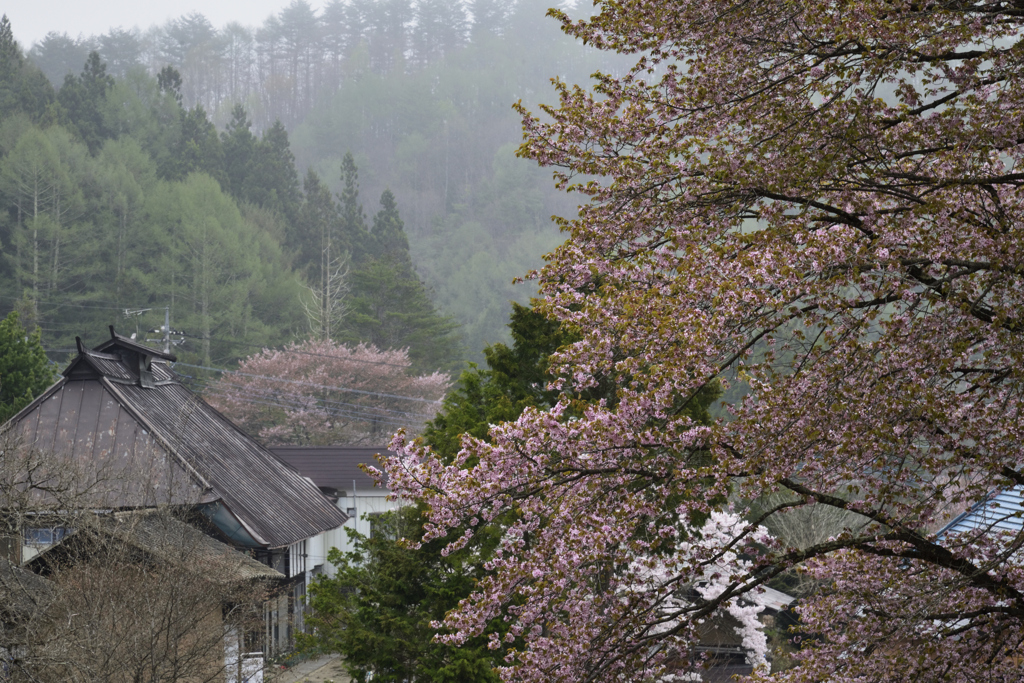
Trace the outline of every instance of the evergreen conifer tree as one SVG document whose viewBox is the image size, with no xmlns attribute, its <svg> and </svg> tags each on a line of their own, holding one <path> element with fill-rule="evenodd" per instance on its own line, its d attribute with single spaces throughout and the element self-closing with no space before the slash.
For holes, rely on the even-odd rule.
<svg viewBox="0 0 1024 683">
<path fill-rule="evenodd" d="M 374 257 L 380 259 L 393 259 L 397 261 L 409 260 L 409 244 L 404 229 L 404 224 L 400 217 L 396 200 L 391 190 L 387 189 L 382 194 L 380 201 L 381 209 L 375 216 L 373 221 L 372 244 Z"/>
<path fill-rule="evenodd" d="M 300 648 L 342 653 L 348 673 L 357 681 L 373 680 L 394 683 L 411 680 L 427 683 L 498 683 L 494 670 L 499 661 L 482 637 L 455 648 L 435 641 L 431 622 L 439 620 L 472 590 L 483 574 L 479 563 L 472 560 L 481 550 L 480 544 L 451 553 L 441 552 L 447 540 L 434 539 L 413 550 L 398 539 L 422 540 L 422 510 L 413 506 L 385 513 L 376 519 L 371 537 L 352 532 L 355 550 L 344 554 L 332 548 L 327 559 L 338 568 L 334 578 L 323 575 L 309 587 L 311 612 L 306 619 L 313 633 L 299 635 Z"/>
<path fill-rule="evenodd" d="M 39 121 L 54 98 L 53 89 L 44 76 L 36 67 L 26 62 L 20 47 L 14 38 L 12 28 L 7 16 L 0 17 L 0 120 L 18 112 L 26 113 L 32 120 Z"/>
<path fill-rule="evenodd" d="M 55 376 L 41 344 L 41 333 L 38 327 L 30 334 L 21 324 L 18 312 L 13 311 L 0 324 L 0 423 L 5 422 L 43 392 L 53 381 Z"/>
<path fill-rule="evenodd" d="M 295 159 L 291 150 L 287 133 L 282 123 L 278 120 L 264 132 L 261 139 L 255 149 L 250 170 L 246 178 L 242 193 L 245 199 L 279 214 L 294 231 L 301 202 L 299 179 L 295 167 Z M 294 235 L 289 235 L 288 242 L 295 242 Z"/>
<path fill-rule="evenodd" d="M 98 52 L 91 51 L 78 78 L 68 74 L 65 78 L 64 83 L 57 95 L 57 100 L 63 110 L 68 127 L 76 131 L 92 153 L 96 153 L 104 140 L 112 136 L 105 125 L 103 113 L 107 92 L 114 86 L 114 79 L 106 73 L 106 65 L 101 60 Z"/>
<path fill-rule="evenodd" d="M 461 359 L 461 348 L 456 331 L 458 326 L 451 318 L 441 316 L 435 309 L 427 289 L 414 270 L 407 240 L 395 197 L 388 189 L 382 193 L 380 210 L 374 218 L 374 230 L 369 234 L 363 226 L 363 209 L 358 203 L 357 171 L 350 155 L 346 155 L 343 170 L 345 185 L 342 195 L 342 226 L 347 229 L 347 239 L 362 238 L 353 242 L 355 268 L 349 276 L 350 303 L 346 313 L 344 339 L 351 342 L 370 342 L 382 349 L 408 349 L 416 371 L 454 370 Z"/>
<path fill-rule="evenodd" d="M 371 250 L 369 234 L 366 227 L 365 217 L 359 197 L 358 170 L 351 152 L 347 152 L 343 159 L 341 170 L 343 185 L 342 191 L 338 196 L 341 206 L 340 238 L 355 263 L 362 263 L 365 258 Z"/>
<path fill-rule="evenodd" d="M 225 131 L 221 133 L 221 145 L 223 153 L 226 189 L 238 201 L 245 199 L 243 192 L 257 144 L 257 140 L 250 130 L 252 125 L 242 104 L 236 104 L 232 111 L 232 119 L 228 124 Z"/>
</svg>

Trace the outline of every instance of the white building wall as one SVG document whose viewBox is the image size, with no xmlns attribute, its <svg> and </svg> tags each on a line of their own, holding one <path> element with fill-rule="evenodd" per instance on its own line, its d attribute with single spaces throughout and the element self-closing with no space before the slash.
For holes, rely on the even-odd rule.
<svg viewBox="0 0 1024 683">
<path fill-rule="evenodd" d="M 336 572 L 335 567 L 325 560 L 330 548 L 336 548 L 343 553 L 353 551 L 353 545 L 344 529 L 353 529 L 362 535 L 370 536 L 370 515 L 397 509 L 403 505 L 400 501 L 389 501 L 386 492 L 379 489 L 370 489 L 364 494 L 358 491 L 354 495 L 346 495 L 339 498 L 337 504 L 338 508 L 351 515 L 349 521 L 343 526 L 322 534 L 323 539 L 322 558 L 310 556 L 310 567 L 324 563 L 324 569 L 328 575 L 333 577 Z"/>
</svg>

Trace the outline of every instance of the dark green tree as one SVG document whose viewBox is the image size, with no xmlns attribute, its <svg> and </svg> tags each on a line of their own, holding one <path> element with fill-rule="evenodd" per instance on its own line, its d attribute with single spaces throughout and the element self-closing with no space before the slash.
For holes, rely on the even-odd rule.
<svg viewBox="0 0 1024 683">
<path fill-rule="evenodd" d="M 39 69 L 25 60 L 20 47 L 14 38 L 12 28 L 7 16 L 0 17 L 0 120 L 18 112 L 26 114 L 34 121 L 40 121 L 54 97 L 53 89 Z"/>
<path fill-rule="evenodd" d="M 167 157 L 161 170 L 161 175 L 168 180 L 184 180 L 190 173 L 203 172 L 216 179 L 224 186 L 223 156 L 220 140 L 213 125 L 202 106 L 197 105 L 189 110 L 181 110 L 179 118 L 180 134 L 173 148 L 171 156 Z"/>
<path fill-rule="evenodd" d="M 526 407 L 550 408 L 557 398 L 557 392 L 548 390 L 549 374 L 549 357 L 571 338 L 558 325 L 533 308 L 512 302 L 513 309 L 509 325 L 513 340 L 512 347 L 499 343 L 488 346 L 484 351 L 487 369 L 473 367 L 462 372 L 457 383 L 444 399 L 442 408 L 424 430 L 424 438 L 442 458 L 450 460 L 460 451 L 461 434 L 467 434 L 482 439 L 487 439 L 489 425 L 516 419 Z"/>
<path fill-rule="evenodd" d="M 236 104 L 232 111 L 232 118 L 225 130 L 220 136 L 224 162 L 225 176 L 226 185 L 225 190 L 237 200 L 241 201 L 245 199 L 243 192 L 253 159 L 258 141 L 251 131 L 251 123 L 244 108 L 241 104 Z"/>
<path fill-rule="evenodd" d="M 177 69 L 169 65 L 165 65 L 157 74 L 157 80 L 159 91 L 171 93 L 180 106 L 182 102 L 182 93 L 181 95 L 182 80 L 181 76 Z"/>
<path fill-rule="evenodd" d="M 511 347 L 501 343 L 490 345 L 484 351 L 487 369 L 474 366 L 462 372 L 457 382 L 444 399 L 441 410 L 425 427 L 423 438 L 442 459 L 450 460 L 460 451 L 462 434 L 487 440 L 489 425 L 514 420 L 529 406 L 544 410 L 554 406 L 559 392 L 547 389 L 551 379 L 549 358 L 561 347 L 576 340 L 575 336 L 534 308 L 512 302 L 513 309 L 508 326 L 513 340 Z M 682 408 L 702 425 L 711 423 L 710 407 L 721 394 L 721 387 L 716 382 L 703 390 Z M 581 405 L 602 398 L 609 402 L 615 402 L 614 389 L 609 385 L 600 382 L 598 387 L 578 396 Z"/>
<path fill-rule="evenodd" d="M 0 20 L 0 78 L 6 80 L 10 78 L 10 74 L 22 63 L 23 59 L 20 48 L 14 38 L 12 28 L 8 18 L 5 13 Z"/>
<path fill-rule="evenodd" d="M 67 75 L 62 86 L 57 95 L 57 100 L 64 113 L 66 126 L 75 131 L 92 153 L 96 153 L 104 140 L 112 136 L 105 123 L 103 115 L 107 93 L 114 85 L 114 79 L 106 73 L 106 65 L 102 62 L 98 52 L 92 50 L 87 58 L 82 73 L 77 77 Z"/>
<path fill-rule="evenodd" d="M 295 167 L 295 158 L 291 151 L 287 133 L 282 123 L 278 120 L 264 132 L 251 157 L 251 163 L 240 193 L 244 199 L 264 208 L 274 211 L 282 217 L 291 233 L 285 237 L 290 244 L 297 242 L 294 233 L 301 201 L 298 176 Z"/>
<path fill-rule="evenodd" d="M 386 189 L 382 194 L 380 201 L 381 207 L 373 221 L 372 241 L 373 257 L 379 259 L 391 259 L 397 261 L 410 260 L 409 245 L 404 229 L 404 225 L 399 213 L 396 199 L 390 190 Z"/>
<path fill-rule="evenodd" d="M 5 422 L 43 392 L 55 379 L 54 371 L 46 356 L 41 343 L 41 331 L 37 328 L 30 334 L 21 324 L 18 312 L 13 311 L 0 324 L 0 423 Z"/>
<path fill-rule="evenodd" d="M 321 277 L 329 268 L 329 263 L 344 254 L 344 245 L 337 236 L 340 220 L 339 210 L 330 191 L 315 172 L 310 168 L 303 182 L 304 201 L 300 210 L 297 228 L 297 270 L 305 271 L 308 283 L 320 282 Z"/>
<path fill-rule="evenodd" d="M 457 335 L 457 323 L 437 313 L 428 295 L 426 287 L 416 276 L 407 260 L 392 258 L 373 259 L 350 273 L 349 279 L 351 303 L 344 321 L 343 340 L 355 343 L 361 341 L 370 342 L 382 349 L 397 349 L 408 348 L 415 372 L 452 371 L 461 361 L 461 347 Z"/>
<path fill-rule="evenodd" d="M 354 682 L 399 683 L 410 681 L 421 683 L 490 683 L 499 680 L 493 670 L 498 661 L 482 637 L 457 647 L 434 642 L 430 621 L 439 620 L 471 591 L 483 574 L 479 564 L 471 564 L 472 557 L 482 549 L 477 545 L 445 556 L 440 552 L 448 541 L 438 538 L 413 551 L 399 542 L 399 538 L 422 539 L 421 509 L 408 507 L 376 517 L 371 538 L 346 530 L 353 537 L 355 550 L 345 554 L 332 548 L 327 559 L 338 568 L 335 578 L 321 577 L 309 586 L 311 613 L 306 619 L 312 634 L 300 634 L 300 646 L 309 651 L 340 653 Z"/>
<path fill-rule="evenodd" d="M 343 188 L 338 197 L 341 205 L 341 213 L 339 234 L 345 249 L 349 252 L 354 263 L 362 263 L 371 252 L 370 237 L 366 225 L 365 216 L 359 197 L 358 170 L 352 154 L 348 151 L 343 159 L 341 170 Z"/>
<path fill-rule="evenodd" d="M 325 340 L 331 339 L 341 327 L 347 303 L 349 256 L 337 234 L 340 218 L 338 208 L 330 191 L 321 181 L 318 175 L 310 168 L 304 180 L 304 201 L 299 214 L 297 237 L 298 262 L 295 268 L 305 274 L 310 300 L 304 305 L 314 338 Z"/>
</svg>

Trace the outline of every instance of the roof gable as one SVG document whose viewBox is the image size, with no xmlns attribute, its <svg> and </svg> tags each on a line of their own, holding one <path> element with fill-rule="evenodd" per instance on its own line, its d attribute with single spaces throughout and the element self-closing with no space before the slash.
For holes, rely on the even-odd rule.
<svg viewBox="0 0 1024 683">
<path fill-rule="evenodd" d="M 26 443 L 47 452 L 64 453 L 95 468 L 131 474 L 138 490 L 123 503 L 132 505 L 179 502 L 185 494 L 194 502 L 221 501 L 247 530 L 256 544 L 271 548 L 286 546 L 343 524 L 348 519 L 313 485 L 181 384 L 167 361 L 172 357 L 116 335 L 92 351 L 83 348 L 58 382 L 12 419 Z M 170 489 L 187 480 L 181 496 Z"/>
</svg>

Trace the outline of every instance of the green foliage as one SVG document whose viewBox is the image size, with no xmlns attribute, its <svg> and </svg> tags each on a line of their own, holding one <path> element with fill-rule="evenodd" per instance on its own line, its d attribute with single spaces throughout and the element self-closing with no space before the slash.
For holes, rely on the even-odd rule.
<svg viewBox="0 0 1024 683">
<path fill-rule="evenodd" d="M 259 143 L 253 151 L 248 171 L 242 183 L 241 196 L 248 201 L 277 212 L 286 221 L 286 225 L 294 227 L 301 202 L 298 177 L 295 168 L 295 160 L 291 151 L 287 133 L 280 121 L 275 121 L 274 125 L 265 131 Z"/>
<path fill-rule="evenodd" d="M 374 218 L 371 244 L 374 258 L 400 261 L 409 259 L 409 244 L 404 231 L 404 224 L 399 215 L 396 199 L 391 191 L 386 189 L 382 194 L 380 200 L 381 208 Z"/>
<path fill-rule="evenodd" d="M 445 556 L 440 552 L 448 540 L 439 539 L 424 544 L 416 551 L 405 546 L 399 539 L 421 540 L 421 509 L 408 507 L 375 518 L 371 538 L 346 529 L 354 541 L 354 551 L 344 554 L 332 548 L 327 559 L 338 568 L 334 579 L 323 575 L 309 586 L 311 613 L 305 619 L 312 633 L 299 635 L 299 645 L 306 650 L 340 653 L 353 680 L 363 683 L 400 683 L 414 680 L 421 683 L 496 683 L 498 679 L 492 669 L 498 662 L 481 637 L 456 648 L 433 641 L 432 621 L 439 620 L 463 598 L 467 596 L 483 574 L 473 557 L 488 550 L 475 545 Z"/>
<path fill-rule="evenodd" d="M 94 154 L 102 144 L 103 140 L 111 136 L 103 116 L 107 94 L 114 84 L 114 79 L 106 73 L 106 65 L 102 62 L 98 53 L 94 51 L 89 53 L 82 72 L 77 78 L 68 74 L 57 96 L 57 101 L 63 111 L 63 123 L 75 132 Z"/>
<path fill-rule="evenodd" d="M 53 89 L 39 69 L 25 60 L 20 47 L 14 38 L 10 22 L 5 14 L 0 20 L 0 119 L 19 112 L 27 114 L 34 120 L 41 121 L 54 98 Z"/>
<path fill-rule="evenodd" d="M 442 408 L 434 419 L 428 423 L 424 433 L 425 440 L 442 458 L 450 461 L 460 450 L 461 435 L 466 434 L 486 440 L 489 425 L 516 419 L 526 407 L 549 408 L 557 398 L 557 393 L 545 388 L 550 379 L 548 357 L 569 340 L 569 336 L 555 323 L 533 308 L 514 303 L 509 327 L 514 341 L 511 347 L 499 342 L 484 349 L 487 370 L 474 366 L 462 372 L 457 384 L 444 399 Z"/>
<path fill-rule="evenodd" d="M 172 318 L 196 341 L 189 347 L 205 365 L 225 362 L 239 353 L 232 343 L 254 343 L 261 340 L 280 340 L 281 331 L 295 333 L 300 321 L 297 304 L 279 306 L 280 297 L 287 294 L 293 303 L 298 300 L 298 284 L 287 272 L 279 245 L 244 218 L 234 202 L 222 192 L 218 183 L 208 175 L 195 173 L 188 176 L 183 182 L 161 184 L 151 193 L 146 206 L 151 231 L 147 245 L 152 254 L 146 268 L 134 267 L 129 274 L 144 289 L 172 302 Z"/>
<path fill-rule="evenodd" d="M 181 219 L 173 207 L 151 212 L 168 182 L 184 182 L 194 172 L 214 178 L 253 228 L 254 248 L 272 252 L 248 314 L 224 293 L 243 336 L 212 350 L 212 357 L 236 360 L 253 349 L 242 345 L 288 339 L 302 328 L 301 284 L 322 285 L 324 245 L 329 237 L 332 257 L 348 254 L 348 320 L 343 339 L 408 346 L 420 370 L 457 370 L 467 354 L 481 362 L 484 345 L 504 339 L 509 299 L 524 301 L 535 291 L 531 285 L 513 288 L 512 279 L 535 267 L 559 239 L 549 217 L 573 207 L 548 188 L 547 173 L 513 157 L 520 126 L 508 104 L 532 92 L 530 82 L 545 83 L 551 69 L 568 74 L 594 70 L 543 18 L 539 4 L 474 3 L 471 43 L 450 32 L 461 23 L 432 20 L 411 32 L 392 20 L 412 6 L 400 2 L 387 11 L 364 4 L 330 3 L 321 19 L 338 29 L 321 42 L 304 40 L 310 13 L 297 7 L 267 31 L 299 66 L 286 74 L 288 106 L 263 76 L 244 88 L 203 57 L 219 39 L 227 40 L 229 62 L 262 40 L 236 25 L 218 32 L 198 14 L 170 23 L 164 32 L 167 66 L 152 74 L 140 63 L 138 34 L 116 30 L 92 39 L 50 33 L 24 59 L 8 22 L 0 32 L 0 171 L 11 179 L 26 150 L 11 153 L 24 135 L 82 142 L 59 149 L 46 177 L 55 190 L 47 201 L 31 206 L 7 183 L 0 215 L 0 305 L 10 306 L 30 288 L 47 348 L 69 348 L 75 334 L 101 334 L 108 324 L 144 330 L 162 323 L 159 309 L 126 323 L 122 310 L 178 306 L 184 273 L 170 274 L 167 234 Z M 293 149 L 300 169 L 313 168 L 320 178 L 301 193 Z M 332 66 L 316 73 L 316 49 L 333 49 Z M 382 201 L 377 212 L 364 213 L 360 194 Z M 177 351 L 194 362 L 205 354 L 188 344 Z M 428 4 L 417 10 L 435 18 L 448 9 Z M 369 20 L 380 10 L 389 32 Z"/>
<path fill-rule="evenodd" d="M 21 323 L 18 312 L 14 311 L 7 315 L 0 323 L 0 423 L 5 422 L 43 392 L 55 380 L 55 374 L 42 348 L 40 332 L 38 328 L 31 333 L 27 332 Z"/>
<path fill-rule="evenodd" d="M 241 104 L 236 104 L 232 111 L 232 117 L 221 137 L 225 171 L 225 190 L 240 201 L 245 199 L 246 182 L 257 144 L 257 139 L 251 132 L 251 122 Z"/>
<path fill-rule="evenodd" d="M 513 343 L 511 347 L 500 342 L 484 349 L 487 369 L 481 369 L 474 365 L 468 370 L 463 371 L 457 383 L 444 399 L 441 410 L 425 427 L 424 439 L 442 459 L 450 462 L 461 449 L 461 438 L 464 433 L 486 441 L 490 425 L 515 420 L 528 406 L 543 410 L 552 407 L 558 398 L 558 392 L 546 388 L 551 379 L 549 357 L 562 347 L 576 340 L 575 336 L 547 317 L 540 310 L 513 302 L 509 326 Z M 709 410 L 722 393 L 720 384 L 716 381 L 702 389 L 678 409 L 701 424 L 710 424 L 712 420 Z M 612 404 L 615 400 L 614 389 L 602 381 L 596 390 L 589 390 L 578 397 L 582 404 L 602 398 Z"/>
<path fill-rule="evenodd" d="M 162 176 L 169 180 L 182 180 L 191 173 L 202 172 L 220 180 L 224 180 L 223 159 L 220 141 L 213 124 L 209 120 L 204 109 L 199 105 L 189 110 L 180 110 L 179 119 L 179 135 L 162 169 Z"/>
<path fill-rule="evenodd" d="M 350 342 L 367 341 L 382 349 L 408 349 L 415 372 L 449 371 L 460 361 L 460 348 L 457 336 L 457 323 L 438 314 L 433 307 L 425 287 L 412 270 L 407 259 L 389 257 L 370 261 L 350 273 L 351 299 L 348 313 L 344 321 L 342 339 Z"/>
<path fill-rule="evenodd" d="M 366 226 L 364 211 L 359 199 L 358 169 L 351 153 L 346 153 L 341 163 L 341 176 L 343 184 L 343 189 L 339 195 L 340 205 L 340 236 L 343 247 L 352 257 L 355 262 L 361 262 L 366 258 L 370 240 Z"/>
</svg>

